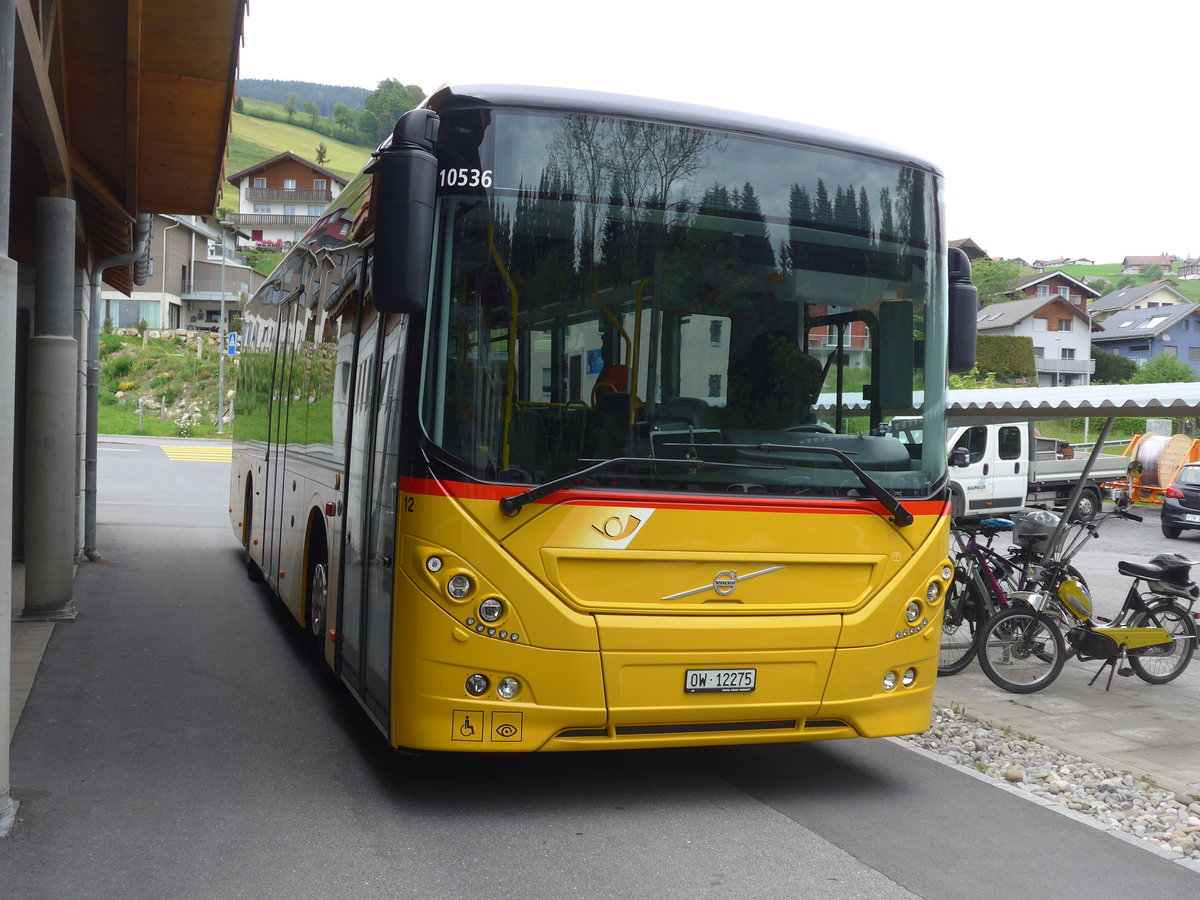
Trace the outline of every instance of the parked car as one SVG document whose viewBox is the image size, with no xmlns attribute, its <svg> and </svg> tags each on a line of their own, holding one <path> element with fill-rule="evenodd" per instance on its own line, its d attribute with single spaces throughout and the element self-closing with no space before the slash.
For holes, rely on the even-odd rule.
<svg viewBox="0 0 1200 900">
<path fill-rule="evenodd" d="M 1165 491 L 1161 515 L 1161 532 L 1168 538 L 1178 538 L 1184 529 L 1200 529 L 1200 463 L 1190 463 L 1181 467 L 1173 482 Z"/>
</svg>

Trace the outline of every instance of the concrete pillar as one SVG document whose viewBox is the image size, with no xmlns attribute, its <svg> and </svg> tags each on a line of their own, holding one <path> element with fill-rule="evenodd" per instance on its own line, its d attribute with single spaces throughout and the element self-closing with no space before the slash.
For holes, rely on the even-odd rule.
<svg viewBox="0 0 1200 900">
<path fill-rule="evenodd" d="M 74 619 L 73 586 L 76 546 L 75 534 L 76 436 L 78 413 L 78 342 L 74 336 L 75 201 L 63 198 L 39 197 L 36 209 L 37 248 L 34 323 L 34 335 L 30 342 L 28 365 L 25 500 L 25 561 L 26 597 L 23 618 L 41 620 Z"/>
</svg>

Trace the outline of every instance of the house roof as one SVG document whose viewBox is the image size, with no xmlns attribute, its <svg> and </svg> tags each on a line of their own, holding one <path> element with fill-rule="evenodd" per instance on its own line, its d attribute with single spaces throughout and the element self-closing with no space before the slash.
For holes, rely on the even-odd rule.
<svg viewBox="0 0 1200 900">
<path fill-rule="evenodd" d="M 1046 307 L 1056 305 L 1063 310 L 1070 310 L 1073 316 L 1090 323 L 1090 317 L 1065 298 L 1060 296 L 1051 296 L 1001 302 L 987 305 L 977 313 L 977 330 L 981 332 L 1012 327 Z"/>
<path fill-rule="evenodd" d="M 986 258 L 987 254 L 974 240 L 970 238 L 949 241 L 949 247 L 963 250 L 971 260 Z"/>
<path fill-rule="evenodd" d="M 77 201 L 81 240 L 95 261 L 132 250 L 131 225 L 140 213 L 213 214 L 220 188 L 246 0 L 159 0 L 153 4 L 128 0 L 49 1 L 17 4 L 15 51 L 11 221 L 33 222 L 32 204 L 37 196 L 60 196 Z M 36 254 L 33 229 L 14 227 L 10 255 L 21 262 Z M 104 282 L 127 294 L 133 284 L 131 266 L 115 266 L 104 271 Z"/>
<path fill-rule="evenodd" d="M 228 181 L 236 185 L 242 179 L 257 172 L 271 167 L 282 160 L 291 160 L 325 176 L 343 186 L 348 183 L 347 179 L 309 160 L 303 158 L 289 151 L 285 151 L 269 159 L 246 168 L 228 177 Z"/>
<path fill-rule="evenodd" d="M 1165 288 L 1177 297 L 1181 302 L 1188 303 L 1193 302 L 1172 286 L 1168 281 L 1156 281 L 1145 285 L 1127 288 L 1107 294 L 1095 300 L 1089 305 L 1092 313 L 1123 309 L 1158 291 Z"/>
<path fill-rule="evenodd" d="M 1101 342 L 1159 335 L 1173 328 L 1179 321 L 1200 311 L 1200 305 L 1190 303 L 1144 309 L 1130 309 L 1117 312 L 1100 324 L 1100 332 L 1093 336 L 1093 341 Z"/>
<path fill-rule="evenodd" d="M 1151 265 L 1158 265 L 1169 266 L 1174 262 L 1175 256 L 1126 256 L 1123 261 L 1123 265 L 1127 266 L 1134 265 L 1140 266 Z"/>
<path fill-rule="evenodd" d="M 1078 287 L 1084 294 L 1093 297 L 1099 297 L 1101 292 L 1064 272 L 1058 271 L 1050 271 L 1052 272 L 1036 273 L 1026 276 L 1019 280 L 1013 289 L 1004 293 L 1009 294 L 1020 292 L 1041 282 L 1058 276 L 1066 279 L 1072 284 Z"/>
</svg>

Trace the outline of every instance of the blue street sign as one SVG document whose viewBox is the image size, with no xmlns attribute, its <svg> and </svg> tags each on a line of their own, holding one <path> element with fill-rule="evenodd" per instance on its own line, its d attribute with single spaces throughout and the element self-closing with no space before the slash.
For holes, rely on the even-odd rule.
<svg viewBox="0 0 1200 900">
<path fill-rule="evenodd" d="M 232 356 L 236 355 L 238 348 L 238 333 L 230 332 L 227 336 L 227 355 Z"/>
</svg>

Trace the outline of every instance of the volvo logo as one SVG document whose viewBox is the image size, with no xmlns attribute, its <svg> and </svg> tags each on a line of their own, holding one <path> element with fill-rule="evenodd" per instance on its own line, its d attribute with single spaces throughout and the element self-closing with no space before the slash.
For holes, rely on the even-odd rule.
<svg viewBox="0 0 1200 900">
<path fill-rule="evenodd" d="M 747 580 L 782 570 L 785 566 L 773 566 L 757 571 L 740 575 L 735 570 L 725 570 L 718 572 L 711 583 L 706 585 L 663 597 L 662 600 L 672 600 L 706 592 L 710 590 L 715 592 L 719 597 L 727 597 L 733 593 L 738 584 Z"/>
</svg>

